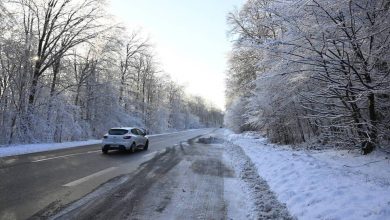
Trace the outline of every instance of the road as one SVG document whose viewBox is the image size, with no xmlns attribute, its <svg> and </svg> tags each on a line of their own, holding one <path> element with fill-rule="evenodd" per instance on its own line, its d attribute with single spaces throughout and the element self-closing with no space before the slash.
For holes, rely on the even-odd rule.
<svg viewBox="0 0 390 220">
<path fill-rule="evenodd" d="M 260 177 L 250 160 L 241 148 L 226 141 L 220 135 L 222 130 L 217 130 L 200 138 L 193 138 L 179 144 L 167 148 L 139 166 L 137 171 L 121 175 L 106 182 L 87 195 L 67 205 L 54 204 L 45 207 L 29 219 L 53 219 L 57 220 L 80 219 L 92 219 L 96 220 L 117 219 L 142 220 L 156 219 L 205 219 L 209 220 L 236 219 L 278 219 L 293 220 L 284 204 L 280 203 L 265 181 Z"/>
<path fill-rule="evenodd" d="M 148 151 L 137 152 L 133 154 L 129 153 L 112 151 L 107 155 L 103 155 L 100 149 L 101 145 L 93 145 L 46 152 L 0 158 L 0 219 L 24 219 L 28 218 L 44 208 L 50 207 L 50 210 L 55 210 L 65 206 L 65 205 L 82 197 L 89 193 L 102 184 L 113 178 L 124 174 L 135 173 L 140 165 L 160 154 L 166 153 L 166 148 L 179 144 L 182 142 L 200 135 L 210 133 L 214 129 L 202 129 L 183 132 L 154 136 L 150 137 L 150 143 Z"/>
<path fill-rule="evenodd" d="M 224 196 L 224 177 L 229 178 L 234 175 L 234 171 L 224 165 L 222 158 L 224 146 L 209 146 L 197 143 L 193 138 L 189 144 L 183 142 L 180 146 L 172 147 L 141 166 L 138 172 L 131 175 L 125 175 L 120 179 L 112 180 L 99 189 L 107 188 L 103 190 L 96 191 L 85 198 L 61 210 L 52 217 L 59 220 L 76 219 L 139 219 L 226 219 L 226 207 Z M 34 217 L 37 219 L 46 218 L 48 213 L 57 211 L 49 208 Z"/>
</svg>

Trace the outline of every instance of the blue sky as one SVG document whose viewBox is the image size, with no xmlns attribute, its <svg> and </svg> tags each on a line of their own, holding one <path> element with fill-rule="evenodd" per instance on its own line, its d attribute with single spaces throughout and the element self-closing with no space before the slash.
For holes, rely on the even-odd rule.
<svg viewBox="0 0 390 220">
<path fill-rule="evenodd" d="M 186 86 L 187 92 L 203 96 L 217 107 L 224 109 L 224 93 L 225 87 L 224 83 L 227 57 L 227 54 L 231 47 L 227 34 L 228 27 L 226 23 L 226 14 L 236 8 L 243 4 L 244 0 L 128 0 L 110 0 L 111 11 L 118 19 L 126 24 L 131 29 L 138 28 L 142 28 L 143 32 L 148 35 L 155 46 L 158 59 L 164 71 L 171 75 L 173 79 Z"/>
</svg>

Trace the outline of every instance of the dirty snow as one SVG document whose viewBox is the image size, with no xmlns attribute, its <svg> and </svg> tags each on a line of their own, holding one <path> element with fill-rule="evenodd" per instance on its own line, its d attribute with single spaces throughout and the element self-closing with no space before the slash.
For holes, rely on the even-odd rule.
<svg viewBox="0 0 390 220">
<path fill-rule="evenodd" d="M 230 200 L 233 205 L 228 206 L 228 219 L 293 219 L 288 212 L 285 205 L 280 203 L 277 199 L 275 194 L 270 189 L 266 181 L 260 177 L 255 166 L 249 158 L 240 147 L 227 142 L 224 145 L 225 150 L 224 155 L 224 162 L 231 165 L 242 181 L 237 181 L 235 186 L 229 184 L 229 181 L 225 181 L 225 192 L 230 190 L 235 192 Z M 244 201 L 240 197 L 245 199 L 246 203 L 239 206 L 235 205 L 234 206 L 234 201 Z M 245 218 L 242 217 L 244 213 L 240 213 L 241 217 L 235 214 L 242 212 L 242 211 L 246 212 Z"/>
<path fill-rule="evenodd" d="M 288 146 L 278 146 L 268 143 L 265 138 L 249 134 L 239 135 L 226 131 L 225 137 L 231 142 L 241 147 L 255 165 L 260 176 L 266 180 L 272 191 L 276 193 L 279 201 L 286 204 L 291 214 L 299 219 L 381 219 L 390 219 L 390 162 L 386 154 L 378 152 L 365 156 L 361 155 L 357 152 L 334 150 L 311 151 L 307 150 L 294 150 Z"/>
<path fill-rule="evenodd" d="M 246 185 L 238 178 L 230 178 L 224 180 L 224 197 L 226 204 L 226 215 L 227 219 L 255 219 L 255 213 L 251 210 L 254 210 L 254 205 L 252 201 Z"/>
</svg>

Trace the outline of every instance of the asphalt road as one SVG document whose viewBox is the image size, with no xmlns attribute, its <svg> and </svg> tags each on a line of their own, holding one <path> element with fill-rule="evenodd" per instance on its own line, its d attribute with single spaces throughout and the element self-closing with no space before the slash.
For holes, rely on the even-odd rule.
<svg viewBox="0 0 390 220">
<path fill-rule="evenodd" d="M 198 143 L 196 139 L 192 139 L 187 143 L 183 143 L 178 146 L 172 147 L 142 165 L 136 173 L 122 176 L 121 178 L 111 180 L 97 190 L 80 200 L 59 210 L 53 210 L 50 206 L 35 216 L 34 219 L 51 218 L 58 220 L 79 219 L 103 219 L 135 219 L 139 220 L 158 219 L 227 219 L 227 206 L 224 196 L 224 179 L 233 177 L 234 171 L 225 165 L 222 158 L 224 150 L 223 145 L 206 145 Z M 55 215 L 50 216 L 51 212 Z"/>
<path fill-rule="evenodd" d="M 260 177 L 250 160 L 241 148 L 219 138 L 217 130 L 200 138 L 193 138 L 176 146 L 169 147 L 138 167 L 137 171 L 121 175 L 106 182 L 87 195 L 65 206 L 51 205 L 44 208 L 30 218 L 33 219 L 78 220 L 83 219 L 104 220 L 108 219 L 133 220 L 200 219 L 214 220 L 231 219 L 270 219 L 293 220 L 284 204 L 280 203 L 265 181 Z"/>
<path fill-rule="evenodd" d="M 112 151 L 107 155 L 101 154 L 101 145 L 93 145 L 46 152 L 0 158 L 0 219 L 26 219 L 33 215 L 45 207 L 50 207 L 53 211 L 57 207 L 61 207 L 84 196 L 102 184 L 115 177 L 124 174 L 136 172 L 139 165 L 151 159 L 155 156 L 165 151 L 166 147 L 170 147 L 197 136 L 209 133 L 215 129 L 203 129 L 155 136 L 150 137 L 150 141 L 149 150 L 134 153 L 118 152 Z"/>
</svg>

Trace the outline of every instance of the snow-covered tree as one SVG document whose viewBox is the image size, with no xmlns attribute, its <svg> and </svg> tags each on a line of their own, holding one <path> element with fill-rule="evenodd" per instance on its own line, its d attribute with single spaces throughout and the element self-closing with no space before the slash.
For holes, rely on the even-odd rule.
<svg viewBox="0 0 390 220">
<path fill-rule="evenodd" d="M 389 29 L 390 21 L 389 2 L 378 0 L 363 0 L 341 1 L 332 0 L 322 1 L 313 0 L 307 1 L 277 1 L 249 0 L 240 10 L 229 15 L 228 20 L 232 27 L 232 33 L 236 42 L 233 51 L 242 50 L 252 50 L 252 54 L 259 58 L 257 63 L 249 66 L 256 69 L 256 79 L 246 83 L 250 85 L 256 84 L 256 89 L 251 89 L 251 93 L 241 90 L 246 95 L 238 95 L 242 98 L 250 96 L 244 112 L 245 124 L 250 124 L 253 129 L 263 129 L 274 141 L 289 143 L 319 139 L 324 143 L 331 143 L 338 146 L 360 146 L 364 153 L 369 153 L 377 146 L 388 143 L 389 139 L 389 68 Z M 242 70 L 249 68 L 245 62 L 241 62 L 244 66 L 230 74 L 229 81 L 240 88 L 240 84 L 234 81 L 236 73 L 245 79 Z M 227 94 L 234 93 L 238 93 L 231 89 Z M 230 62 L 233 67 L 235 62 Z"/>
<path fill-rule="evenodd" d="M 193 102 L 193 97 L 185 94 L 183 86 L 175 82 L 159 66 L 154 49 L 140 30 L 128 30 L 120 25 L 113 25 L 106 21 L 110 18 L 104 10 L 103 0 L 24 0 L 10 1 L 0 1 L 0 76 L 0 145 L 4 144 L 79 140 L 92 137 L 99 138 L 110 128 L 116 126 L 137 126 L 146 128 L 151 132 L 160 132 L 210 126 L 221 126 L 223 113 L 213 108 L 200 98 Z"/>
</svg>

